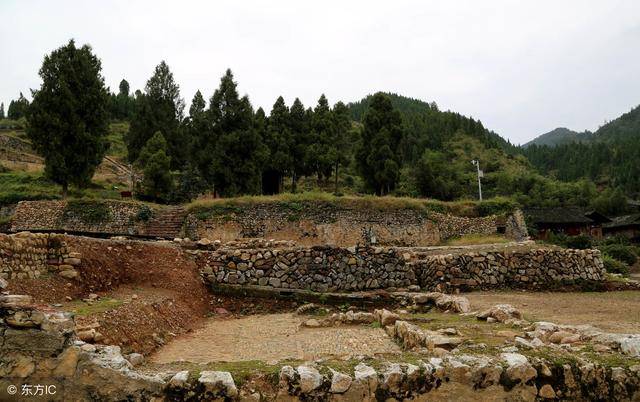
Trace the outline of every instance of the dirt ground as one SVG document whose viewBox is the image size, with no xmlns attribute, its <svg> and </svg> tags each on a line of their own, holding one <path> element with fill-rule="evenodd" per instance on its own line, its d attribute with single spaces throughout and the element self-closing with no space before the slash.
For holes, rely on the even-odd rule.
<svg viewBox="0 0 640 402">
<path fill-rule="evenodd" d="M 505 303 L 511 304 L 521 310 L 528 320 L 540 320 L 572 325 L 587 324 L 593 325 L 609 332 L 626 333 L 640 333 L 640 291 L 561 293 L 510 291 L 508 292 L 476 292 L 464 294 L 470 301 L 473 310 L 482 310 L 496 304 Z"/>
<path fill-rule="evenodd" d="M 310 360 L 326 357 L 338 359 L 347 359 L 362 355 L 369 356 L 401 352 L 400 348 L 388 337 L 382 329 L 369 326 L 350 326 L 323 328 L 299 328 L 304 318 L 289 313 L 279 314 L 255 315 L 237 319 L 211 319 L 205 323 L 204 327 L 176 339 L 156 352 L 150 359 L 153 363 L 162 364 L 181 361 L 187 361 L 195 363 L 205 363 L 221 361 L 230 362 L 260 360 L 272 364 L 282 360 L 292 359 L 299 360 Z"/>
</svg>

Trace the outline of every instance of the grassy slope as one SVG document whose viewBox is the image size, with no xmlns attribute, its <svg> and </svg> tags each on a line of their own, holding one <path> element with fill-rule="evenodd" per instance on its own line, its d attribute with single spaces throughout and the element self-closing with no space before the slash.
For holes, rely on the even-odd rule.
<svg viewBox="0 0 640 402">
<path fill-rule="evenodd" d="M 0 206 L 15 203 L 21 200 L 56 199 L 60 198 L 60 186 L 44 178 L 41 172 L 29 172 L 9 169 L 0 162 Z M 107 155 L 122 161 L 126 156 L 126 148 L 123 137 L 128 130 L 129 123 L 116 122 L 111 124 L 107 138 L 110 143 L 110 147 Z M 79 189 L 71 188 L 70 196 L 78 198 L 120 198 L 118 190 L 111 184 L 95 179 L 91 186 L 86 189 Z M 26 140 L 23 130 L 3 130 L 2 134 Z M 12 165 L 5 162 L 8 167 Z"/>
</svg>

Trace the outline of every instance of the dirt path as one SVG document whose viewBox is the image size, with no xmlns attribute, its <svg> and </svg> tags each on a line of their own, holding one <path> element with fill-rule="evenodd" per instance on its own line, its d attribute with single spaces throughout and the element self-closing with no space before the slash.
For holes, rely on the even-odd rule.
<svg viewBox="0 0 640 402">
<path fill-rule="evenodd" d="M 627 333 L 640 333 L 640 291 L 602 292 L 565 293 L 521 292 L 515 291 L 511 292 L 476 292 L 465 294 L 469 299 L 473 310 L 481 310 L 500 303 L 508 303 L 520 309 L 527 319 L 543 320 L 572 325 L 590 324 L 610 332 Z"/>
<path fill-rule="evenodd" d="M 381 329 L 364 326 L 348 326 L 333 328 L 298 328 L 302 318 L 291 314 L 269 314 L 252 316 L 246 318 L 223 320 L 209 320 L 202 328 L 175 340 L 156 352 L 150 359 L 153 363 L 161 364 L 179 361 L 188 361 L 196 363 L 205 363 L 221 361 L 229 362 L 259 360 L 271 363 L 287 359 L 309 360 L 329 356 L 336 358 L 348 358 L 359 355 L 373 356 L 378 354 L 399 353 L 400 349 Z"/>
</svg>

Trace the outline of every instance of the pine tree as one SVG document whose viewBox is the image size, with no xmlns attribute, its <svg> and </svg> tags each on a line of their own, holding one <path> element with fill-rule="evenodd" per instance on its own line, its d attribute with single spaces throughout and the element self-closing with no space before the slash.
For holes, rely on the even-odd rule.
<svg viewBox="0 0 640 402">
<path fill-rule="evenodd" d="M 17 100 L 12 100 L 9 105 L 7 113 L 9 119 L 16 120 L 26 116 L 28 111 L 29 106 L 29 102 L 24 96 L 21 91 Z"/>
<path fill-rule="evenodd" d="M 5 118 L 4 103 L 0 103 L 0 119 L 4 119 Z"/>
<path fill-rule="evenodd" d="M 357 152 L 356 158 L 361 175 L 368 186 L 378 195 L 385 195 L 394 189 L 399 178 L 401 165 L 400 145 L 404 134 L 401 117 L 398 111 L 394 109 L 388 96 L 379 92 L 372 97 L 369 107 L 364 117 L 364 125 L 360 147 Z"/>
<path fill-rule="evenodd" d="M 280 192 L 283 182 L 284 176 L 292 171 L 293 167 L 292 146 L 292 135 L 290 125 L 290 111 L 281 95 L 274 104 L 268 120 L 267 126 L 264 132 L 263 141 L 269 150 L 269 157 L 263 172 L 263 193 L 268 194 L 274 194 Z"/>
<path fill-rule="evenodd" d="M 347 164 L 349 160 L 350 146 L 351 145 L 349 140 L 351 128 L 351 121 L 348 109 L 344 103 L 338 101 L 332 110 L 332 137 L 328 149 L 328 160 L 332 163 L 335 183 L 334 193 L 338 194 L 339 170 L 340 166 Z"/>
<path fill-rule="evenodd" d="M 115 99 L 116 107 L 116 118 L 123 120 L 127 120 L 132 118 L 133 112 L 133 99 L 130 95 L 130 86 L 128 82 L 124 79 L 122 79 L 119 85 L 119 92 Z"/>
<path fill-rule="evenodd" d="M 108 131 L 108 94 L 101 72 L 101 63 L 87 44 L 78 49 L 71 39 L 68 44 L 61 47 L 45 57 L 39 73 L 43 81 L 42 86 L 34 94 L 33 102 L 29 107 L 29 122 L 27 133 L 37 151 L 45 160 L 45 176 L 62 186 L 63 197 L 66 197 L 69 184 L 84 186 L 90 181 L 97 167 L 101 162 L 109 145 L 105 138 Z"/>
<path fill-rule="evenodd" d="M 259 194 L 261 189 L 262 168 L 269 151 L 264 145 L 256 128 L 252 107 L 247 96 L 239 97 L 231 70 L 227 70 L 220 83 L 220 87 L 215 91 L 210 101 L 208 112 L 209 124 L 210 128 L 203 146 L 205 153 L 201 154 L 198 165 L 203 172 L 203 177 L 214 186 L 216 192 L 223 196 L 233 196 L 239 194 Z"/>
<path fill-rule="evenodd" d="M 313 110 L 311 121 L 310 145 L 307 148 L 305 162 L 312 172 L 317 174 L 319 183 L 324 176 L 325 178 L 330 176 L 333 168 L 330 152 L 330 144 L 334 135 L 333 131 L 334 129 L 331 111 L 326 97 L 324 94 L 319 98 L 317 106 Z"/>
<path fill-rule="evenodd" d="M 136 165 L 142 169 L 144 174 L 142 185 L 142 191 L 145 196 L 157 201 L 167 201 L 173 188 L 173 181 L 171 176 L 170 165 L 171 161 L 167 153 L 167 143 L 162 133 L 156 132 L 147 142 L 140 152 Z"/>
<path fill-rule="evenodd" d="M 290 117 L 291 141 L 292 175 L 292 192 L 296 193 L 297 182 L 298 178 L 308 173 L 308 170 L 305 163 L 306 150 L 309 144 L 310 140 L 309 136 L 310 124 L 309 116 L 306 112 L 304 106 L 300 100 L 296 98 L 291 106 L 289 116 Z"/>
<path fill-rule="evenodd" d="M 144 95 L 136 97 L 135 108 L 129 131 L 125 139 L 128 150 L 129 161 L 137 160 L 140 150 L 157 131 L 161 131 L 167 141 L 168 153 L 171 159 L 173 169 L 178 169 L 182 167 L 186 159 L 186 148 L 181 130 L 181 123 L 183 116 L 184 102 L 180 96 L 179 87 L 175 82 L 167 64 L 163 61 L 155 68 L 153 76 L 147 82 Z"/>
</svg>

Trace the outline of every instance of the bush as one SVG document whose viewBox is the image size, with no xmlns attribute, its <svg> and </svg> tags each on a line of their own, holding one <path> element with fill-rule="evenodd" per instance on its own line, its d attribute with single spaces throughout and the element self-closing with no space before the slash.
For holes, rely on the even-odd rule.
<svg viewBox="0 0 640 402">
<path fill-rule="evenodd" d="M 576 249 L 587 249 L 592 247 L 592 241 L 590 237 L 586 235 L 578 235 L 576 236 L 571 236 L 567 237 L 564 243 L 567 248 Z"/>
<path fill-rule="evenodd" d="M 637 262 L 637 257 L 633 250 L 631 246 L 620 244 L 611 244 L 609 245 L 602 246 L 598 248 L 605 254 L 609 256 L 625 263 L 629 265 L 633 265 Z"/>
<path fill-rule="evenodd" d="M 496 197 L 496 198 L 480 202 L 478 206 L 478 214 L 481 216 L 485 216 L 496 215 L 506 213 L 511 213 L 519 207 L 518 203 L 508 198 Z"/>
<path fill-rule="evenodd" d="M 629 274 L 629 270 L 628 266 L 624 263 L 618 260 L 607 255 L 604 255 L 603 258 L 604 266 L 607 272 L 612 273 L 621 274 L 625 276 Z"/>
</svg>

